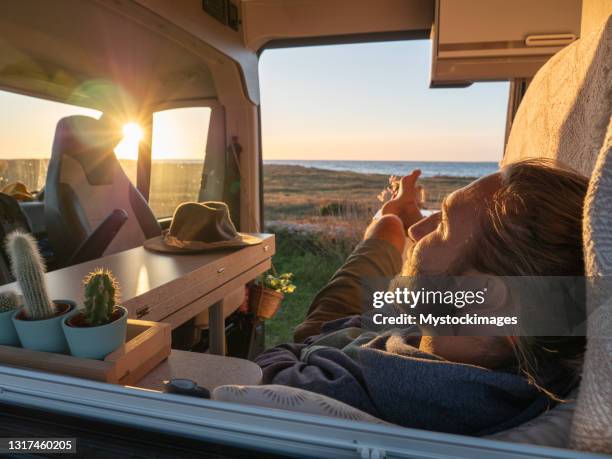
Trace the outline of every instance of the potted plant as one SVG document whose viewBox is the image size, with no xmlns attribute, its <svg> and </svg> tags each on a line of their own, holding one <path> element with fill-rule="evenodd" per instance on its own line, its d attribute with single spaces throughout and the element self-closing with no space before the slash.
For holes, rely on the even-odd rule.
<svg viewBox="0 0 612 459">
<path fill-rule="evenodd" d="M 100 360 L 118 348 L 124 343 L 126 335 L 128 313 L 127 309 L 117 304 L 119 291 L 118 283 L 110 271 L 101 269 L 97 269 L 84 278 L 84 310 L 67 318 L 61 323 L 69 346 L 70 352 L 73 356 Z"/>
<path fill-rule="evenodd" d="M 294 292 L 297 287 L 292 283 L 293 273 L 285 273 L 278 275 L 274 271 L 273 274 L 266 274 L 261 277 L 252 288 L 250 297 L 251 309 L 260 319 L 271 319 L 279 309 L 285 294 L 290 294 Z"/>
<path fill-rule="evenodd" d="M 0 345 L 16 346 L 20 346 L 20 342 L 13 324 L 12 318 L 15 313 L 20 309 L 21 305 L 20 299 L 14 291 L 6 291 L 4 292 L 0 292 Z"/>
<path fill-rule="evenodd" d="M 66 353 L 68 348 L 61 326 L 61 322 L 65 316 L 73 312 L 76 306 L 74 302 L 67 300 L 50 300 L 45 277 L 45 266 L 34 238 L 29 234 L 16 231 L 7 236 L 7 248 L 11 262 L 11 270 L 21 289 L 23 296 L 23 308 L 11 317 L 21 344 L 25 348 L 40 351 L 59 353 Z"/>
</svg>

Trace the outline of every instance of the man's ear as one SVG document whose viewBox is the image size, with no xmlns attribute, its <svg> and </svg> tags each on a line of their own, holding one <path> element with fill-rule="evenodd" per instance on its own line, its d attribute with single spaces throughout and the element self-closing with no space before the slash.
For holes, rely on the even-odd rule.
<svg viewBox="0 0 612 459">
<path fill-rule="evenodd" d="M 484 301 L 481 303 L 476 303 L 468 308 L 471 310 L 485 313 L 494 314 L 500 312 L 505 309 L 508 303 L 510 294 L 508 286 L 503 277 L 488 274 L 484 274 L 476 270 L 471 269 L 463 273 L 458 282 L 461 289 L 466 291 L 481 292 Z"/>
</svg>

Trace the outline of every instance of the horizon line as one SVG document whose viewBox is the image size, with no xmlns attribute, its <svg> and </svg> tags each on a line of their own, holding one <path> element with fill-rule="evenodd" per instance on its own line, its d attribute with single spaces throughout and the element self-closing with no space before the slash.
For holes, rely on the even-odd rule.
<svg viewBox="0 0 612 459">
<path fill-rule="evenodd" d="M 498 161 L 460 160 L 462 161 L 452 160 L 434 160 L 398 159 L 383 159 L 379 160 L 369 159 L 311 159 L 289 158 L 276 158 L 274 159 L 263 159 L 263 162 L 276 161 L 292 161 L 315 162 L 326 162 L 330 163 L 337 162 L 357 162 L 361 163 L 366 162 L 374 163 L 389 162 L 394 162 L 398 163 L 405 162 L 434 163 L 483 163 L 498 164 Z M 34 157 L 12 158 L 1 157 L 0 161 L 21 161 L 44 160 L 49 160 L 51 157 Z M 151 158 L 155 161 L 181 161 L 202 162 L 205 158 L 200 159 L 188 158 Z M 129 158 L 116 158 L 120 161 L 137 161 L 137 159 Z"/>
</svg>

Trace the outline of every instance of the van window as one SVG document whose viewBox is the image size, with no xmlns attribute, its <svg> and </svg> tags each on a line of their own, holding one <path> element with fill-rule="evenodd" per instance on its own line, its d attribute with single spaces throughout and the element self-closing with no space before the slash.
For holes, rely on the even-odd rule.
<svg viewBox="0 0 612 459">
<path fill-rule="evenodd" d="M 379 198 L 391 175 L 404 176 L 413 169 L 421 169 L 426 209 L 435 210 L 450 192 L 496 170 L 504 148 L 505 122 L 509 88 L 507 82 L 477 83 L 468 88 L 430 89 L 431 44 L 429 40 L 406 41 L 266 50 L 260 58 L 262 152 L 264 163 L 264 212 L 267 230 L 277 233 L 277 254 L 274 261 L 277 272 L 294 272 L 297 291 L 285 299 L 286 304 L 273 320 L 266 322 L 267 346 L 291 340 L 292 330 L 303 318 L 310 302 L 348 255 L 381 205 Z"/>
<path fill-rule="evenodd" d="M 101 112 L 91 109 L 8 92 L 0 91 L 0 190 L 9 184 L 18 181 L 23 182 L 30 191 L 37 191 L 42 189 L 45 183 L 48 163 L 50 157 L 57 122 L 64 117 L 74 115 L 86 115 L 96 118 L 100 118 Z"/>
<path fill-rule="evenodd" d="M 197 200 L 200 189 L 204 163 L 211 109 L 207 107 L 190 107 L 160 111 L 153 114 L 152 149 L 152 161 L 151 182 L 149 204 L 157 217 L 167 217 L 172 215 L 177 205 L 182 202 Z"/>
</svg>

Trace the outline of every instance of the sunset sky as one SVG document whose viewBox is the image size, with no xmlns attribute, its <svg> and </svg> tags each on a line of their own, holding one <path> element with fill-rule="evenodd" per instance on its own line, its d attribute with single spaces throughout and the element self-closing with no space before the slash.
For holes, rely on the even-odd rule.
<svg viewBox="0 0 612 459">
<path fill-rule="evenodd" d="M 262 98 L 262 130 L 264 159 L 498 161 L 502 153 L 508 83 L 481 83 L 465 89 L 429 89 L 430 42 L 418 41 L 329 46 L 264 51 L 260 64 L 260 79 Z M 0 159 L 49 157 L 56 123 L 63 116 L 82 114 L 98 117 L 99 113 L 92 110 L 50 102 L 0 91 Z M 157 114 L 154 119 L 153 157 L 157 159 L 183 158 L 202 159 L 209 115 L 209 109 L 195 108 Z M 133 136 L 115 151 L 123 158 L 134 158 L 137 129 L 125 130 Z"/>
<path fill-rule="evenodd" d="M 461 89 L 429 89 L 431 58 L 430 40 L 413 41 L 393 42 L 270 50 L 263 53 L 260 62 L 260 79 L 262 98 L 262 131 L 264 159 L 404 160 L 462 161 L 499 161 L 503 150 L 508 91 L 508 83 L 480 83 Z"/>
</svg>

